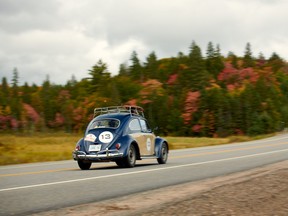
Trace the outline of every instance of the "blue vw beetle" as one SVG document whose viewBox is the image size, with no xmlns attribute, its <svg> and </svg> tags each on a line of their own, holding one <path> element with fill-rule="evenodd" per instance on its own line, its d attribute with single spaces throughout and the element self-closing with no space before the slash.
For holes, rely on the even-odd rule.
<svg viewBox="0 0 288 216">
<path fill-rule="evenodd" d="M 144 109 L 138 106 L 115 106 L 111 107 L 94 108 L 94 117 L 87 127 L 84 137 L 79 140 L 73 153 L 73 157 L 78 163 L 79 167 L 83 170 L 88 170 L 93 162 L 106 162 L 113 161 L 120 167 L 125 167 L 130 168 L 135 166 L 136 160 L 156 158 L 159 164 L 165 164 L 167 160 L 169 148 L 168 143 L 166 140 L 160 137 L 156 137 L 150 128 L 147 121 L 144 116 Z"/>
</svg>

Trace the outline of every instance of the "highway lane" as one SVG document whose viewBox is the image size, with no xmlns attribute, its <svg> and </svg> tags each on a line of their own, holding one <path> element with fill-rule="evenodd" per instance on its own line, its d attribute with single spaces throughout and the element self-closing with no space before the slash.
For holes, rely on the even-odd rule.
<svg viewBox="0 0 288 216">
<path fill-rule="evenodd" d="M 94 164 L 90 170 L 85 171 L 79 170 L 76 161 L 67 161 L 40 163 L 18 165 L 4 166 L 0 167 L 0 215 L 23 215 L 80 204 L 98 201 L 163 187 L 193 181 L 224 175 L 249 169 L 281 161 L 288 159 L 288 135 L 283 134 L 263 140 L 217 146 L 178 150 L 170 151 L 168 163 L 164 165 L 158 165 L 156 160 L 150 160 L 137 161 L 136 167 L 129 169 L 123 169 L 119 168 L 113 163 L 102 163 Z"/>
</svg>

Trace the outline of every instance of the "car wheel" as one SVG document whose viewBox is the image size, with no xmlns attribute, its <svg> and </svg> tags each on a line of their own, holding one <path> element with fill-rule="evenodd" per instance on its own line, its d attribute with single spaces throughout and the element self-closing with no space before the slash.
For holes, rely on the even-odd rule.
<svg viewBox="0 0 288 216">
<path fill-rule="evenodd" d="M 124 167 L 129 168 L 131 168 L 135 166 L 136 160 L 136 151 L 134 145 L 130 145 L 127 156 L 123 159 L 122 164 L 123 162 Z"/>
<path fill-rule="evenodd" d="M 166 142 L 165 144 L 164 142 L 161 148 L 160 156 L 161 157 L 157 158 L 158 163 L 161 164 L 165 164 L 168 158 L 168 150 Z"/>
<path fill-rule="evenodd" d="M 83 160 L 78 160 L 78 165 L 80 169 L 85 170 L 89 170 L 91 166 L 92 163 L 91 162 L 81 161 Z"/>
</svg>

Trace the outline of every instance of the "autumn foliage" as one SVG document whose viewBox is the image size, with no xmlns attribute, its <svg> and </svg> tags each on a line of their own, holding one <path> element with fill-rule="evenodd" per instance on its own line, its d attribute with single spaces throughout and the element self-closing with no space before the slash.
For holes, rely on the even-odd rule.
<svg viewBox="0 0 288 216">
<path fill-rule="evenodd" d="M 184 105 L 184 111 L 182 115 L 182 117 L 184 121 L 185 124 L 189 124 L 192 119 L 193 114 L 198 110 L 198 105 L 200 97 L 200 93 L 199 91 L 193 92 L 189 91 L 187 94 Z"/>
<path fill-rule="evenodd" d="M 13 72 L 13 79 L 9 82 L 4 76 L 0 85 L 0 132 L 17 132 L 32 133 L 36 131 L 65 131 L 71 133 L 82 133 L 93 116 L 93 108 L 98 107 L 129 104 L 142 106 L 152 128 L 159 126 L 157 133 L 168 135 L 222 137 L 241 134 L 252 135 L 271 133 L 284 129 L 288 124 L 288 63 L 275 53 L 266 59 L 261 53 L 258 57 L 252 56 L 251 44 L 247 44 L 243 56 L 237 56 L 231 52 L 226 56 L 221 53 L 219 45 L 215 47 L 210 41 L 207 47 L 206 56 L 202 56 L 202 52 L 199 46 L 193 41 L 188 54 L 180 53 L 175 57 L 157 59 L 155 52 L 150 53 L 145 62 L 139 61 L 136 51 L 132 53 L 130 65 L 124 64 L 120 65 L 119 73 L 115 76 L 111 75 L 106 64 L 100 60 L 89 70 L 82 80 L 77 81 L 74 76 L 63 85 L 52 84 L 48 78 L 40 85 L 26 83 L 20 87 L 19 82 L 18 70 L 15 68 Z"/>
</svg>

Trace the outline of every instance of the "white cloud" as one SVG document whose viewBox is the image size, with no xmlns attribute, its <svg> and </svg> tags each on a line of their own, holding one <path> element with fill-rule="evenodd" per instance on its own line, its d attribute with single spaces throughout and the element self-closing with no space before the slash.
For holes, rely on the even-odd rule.
<svg viewBox="0 0 288 216">
<path fill-rule="evenodd" d="M 73 0 L 52 0 L 48 1 L 30 0 L 0 0 L 0 78 L 4 76 L 10 80 L 14 66 L 18 68 L 21 81 L 35 82 L 40 85 L 48 74 L 53 83 L 65 83 L 74 74 L 78 80 L 88 75 L 88 71 L 100 58 L 107 64 L 111 73 L 116 74 L 121 63 L 128 62 L 134 49 L 142 61 L 154 50 L 159 58 L 165 57 L 176 56 L 179 51 L 187 53 L 193 39 L 200 46 L 204 55 L 209 41 L 220 45 L 222 54 L 226 55 L 230 50 L 238 55 L 243 55 L 246 43 L 251 42 L 253 53 L 256 57 L 260 51 L 268 58 L 274 51 L 287 60 L 288 32 L 286 26 L 288 2 L 284 0 L 194 0 L 148 0 L 144 1 L 126 0 L 85 0 L 81 1 Z"/>
</svg>

